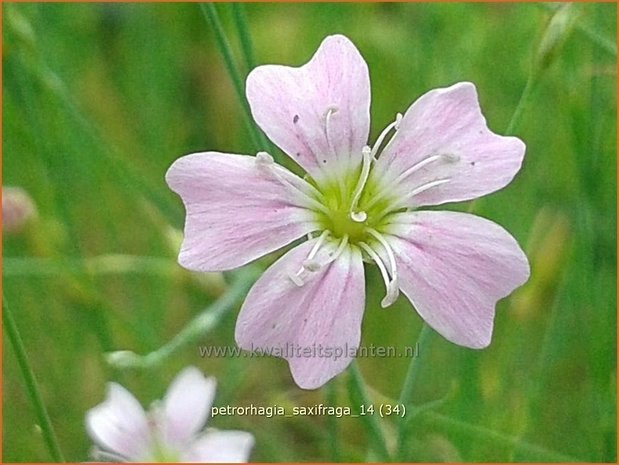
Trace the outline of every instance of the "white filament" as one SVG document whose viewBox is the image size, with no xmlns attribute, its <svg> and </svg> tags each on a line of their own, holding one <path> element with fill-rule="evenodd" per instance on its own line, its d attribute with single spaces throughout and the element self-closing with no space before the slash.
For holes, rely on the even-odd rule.
<svg viewBox="0 0 619 465">
<path fill-rule="evenodd" d="M 392 279 L 397 285 L 398 281 L 397 265 L 394 252 L 391 246 L 381 233 L 372 228 L 367 228 L 367 232 L 379 241 L 385 250 L 387 254 L 389 260 Z"/>
<path fill-rule="evenodd" d="M 362 168 L 358 182 L 353 192 L 353 196 L 349 210 L 351 219 L 357 222 L 363 222 L 367 219 L 367 215 L 364 211 L 358 212 L 355 211 L 358 203 L 368 179 L 372 160 L 371 149 L 367 146 L 365 146 L 362 151 Z"/>
<path fill-rule="evenodd" d="M 329 255 L 328 259 L 321 262 L 315 258 L 316 256 L 330 234 L 330 231 L 326 230 L 322 232 L 317 241 L 312 248 L 306 259 L 302 263 L 301 268 L 294 274 L 288 274 L 289 277 L 299 288 L 305 284 L 305 278 L 311 273 L 318 271 L 326 265 L 336 260 L 343 252 L 348 244 L 349 237 L 348 235 L 344 235 L 335 251 Z"/>
<path fill-rule="evenodd" d="M 386 294 L 381 302 L 381 306 L 385 308 L 391 305 L 396 301 L 399 294 L 399 288 L 396 280 L 390 277 L 386 267 L 383 261 L 377 253 L 367 244 L 363 242 L 359 242 L 358 245 L 365 250 L 374 261 L 378 267 L 380 271 L 385 284 Z"/>
<path fill-rule="evenodd" d="M 274 161 L 273 157 L 266 152 L 257 152 L 255 159 L 255 163 L 257 167 L 261 172 L 270 176 L 276 180 L 283 186 L 293 193 L 296 198 L 300 198 L 306 205 L 304 206 L 313 208 L 326 214 L 329 214 L 329 210 L 318 200 L 317 200 L 287 179 L 282 174 L 278 172 L 279 167 Z M 305 183 L 316 196 L 320 199 L 324 201 L 323 195 L 313 186 L 309 183 Z"/>
<path fill-rule="evenodd" d="M 444 161 L 450 163 L 454 163 L 460 160 L 460 157 L 457 155 L 449 153 L 444 153 L 430 156 L 423 159 L 405 171 L 405 172 L 398 176 L 394 182 L 396 184 L 404 180 L 414 173 L 427 165 L 436 161 Z"/>
<path fill-rule="evenodd" d="M 376 194 L 366 208 L 370 208 L 385 197 L 394 185 L 397 185 L 406 179 L 411 175 L 428 165 L 437 162 L 456 163 L 461 159 L 458 155 L 451 153 L 443 153 L 426 157 L 409 168 L 399 175 L 395 180 L 391 182 L 378 192 Z M 429 188 L 442 184 L 447 181 L 442 180 L 437 184 L 433 184 L 428 187 L 424 184 L 407 195 L 407 199 L 420 193 Z M 424 188 L 423 190 L 419 191 L 420 188 Z"/>
</svg>

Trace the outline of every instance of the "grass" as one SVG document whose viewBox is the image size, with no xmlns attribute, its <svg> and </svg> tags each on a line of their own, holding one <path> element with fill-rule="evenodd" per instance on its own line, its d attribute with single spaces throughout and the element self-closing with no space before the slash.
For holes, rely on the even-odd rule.
<svg viewBox="0 0 619 465">
<path fill-rule="evenodd" d="M 302 391 L 293 384 L 285 361 L 265 358 L 200 359 L 197 344 L 232 345 L 237 308 L 222 313 L 216 327 L 194 342 L 179 347 L 155 368 L 122 370 L 107 366 L 103 353 L 127 349 L 143 355 L 159 349 L 221 295 L 221 277 L 191 274 L 175 264 L 184 214 L 180 202 L 162 180 L 170 163 L 183 154 L 209 149 L 235 153 L 256 153 L 260 133 L 252 134 L 217 44 L 218 39 L 197 4 L 3 4 L 3 184 L 22 186 L 37 204 L 38 219 L 20 234 L 3 236 L 3 287 L 61 449 L 68 461 L 86 461 L 90 444 L 84 428 L 84 412 L 102 400 L 106 381 L 120 381 L 145 404 L 160 397 L 176 372 L 190 363 L 219 378 L 217 405 L 312 405 L 326 401 L 351 406 L 344 373 L 320 391 Z M 616 48 L 615 4 L 579 4 L 575 27 L 537 84 L 513 131 L 528 144 L 524 168 L 507 188 L 475 204 L 476 213 L 496 221 L 510 231 L 525 248 L 532 264 L 532 277 L 524 287 L 499 304 L 493 343 L 484 351 L 463 350 L 435 335 L 424 347 L 412 397 L 416 406 L 434 402 L 408 419 L 406 461 L 616 461 Z M 536 4 L 323 4 L 219 4 L 215 7 L 242 80 L 253 63 L 303 64 L 327 34 L 344 33 L 353 40 L 369 64 L 372 86 L 372 138 L 424 91 L 466 79 L 475 82 L 490 129 L 505 133 L 527 82 L 532 57 L 554 10 Z M 355 418 L 295 417 L 217 417 L 211 426 L 251 431 L 256 437 L 254 461 L 361 461 L 375 459 L 362 422 Z M 3 461 L 51 461 L 12 348 L 5 333 L 3 351 Z M 404 297 L 388 310 L 381 310 L 382 282 L 376 270 L 368 267 L 368 303 L 363 326 L 363 345 L 413 345 L 422 323 Z M 396 402 L 409 361 L 398 358 L 359 359 L 366 395 L 376 403 Z M 399 435 L 395 417 L 374 424 L 392 451 Z M 447 208 L 468 209 L 466 203 Z M 270 258 L 257 262 L 264 269 Z"/>
</svg>

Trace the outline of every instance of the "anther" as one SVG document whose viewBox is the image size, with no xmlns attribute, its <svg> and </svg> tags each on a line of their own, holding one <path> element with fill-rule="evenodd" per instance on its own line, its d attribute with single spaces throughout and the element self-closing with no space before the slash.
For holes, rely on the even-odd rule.
<svg viewBox="0 0 619 465">
<path fill-rule="evenodd" d="M 307 259 L 303 261 L 302 266 L 305 270 L 312 272 L 316 272 L 317 271 L 321 268 L 321 264 L 316 260 L 312 259 Z"/>
<path fill-rule="evenodd" d="M 304 282 L 300 276 L 300 275 L 298 272 L 297 274 L 289 273 L 288 276 L 291 280 L 296 286 L 301 287 L 304 285 Z"/>
<path fill-rule="evenodd" d="M 374 145 L 371 151 L 371 156 L 375 159 L 379 149 L 383 142 L 389 132 L 393 129 L 397 130 L 398 129 L 402 119 L 402 114 L 398 113 L 396 116 L 396 120 L 387 126 L 382 132 L 379 136 Z"/>
<path fill-rule="evenodd" d="M 332 104 L 328 106 L 325 113 L 325 117 L 328 118 L 330 115 L 339 111 L 339 107 L 337 105 L 333 104 Z"/>
<path fill-rule="evenodd" d="M 403 116 L 401 113 L 397 113 L 395 123 L 394 129 L 397 130 L 395 131 L 399 130 L 400 125 L 403 118 Z"/>
<path fill-rule="evenodd" d="M 446 162 L 451 163 L 455 163 L 459 161 L 460 161 L 460 156 L 456 154 L 452 153 L 444 153 L 440 155 Z"/>
<path fill-rule="evenodd" d="M 269 154 L 267 152 L 261 151 L 256 154 L 255 161 L 257 165 L 261 167 L 265 167 L 270 166 L 274 164 L 274 158 Z"/>
</svg>

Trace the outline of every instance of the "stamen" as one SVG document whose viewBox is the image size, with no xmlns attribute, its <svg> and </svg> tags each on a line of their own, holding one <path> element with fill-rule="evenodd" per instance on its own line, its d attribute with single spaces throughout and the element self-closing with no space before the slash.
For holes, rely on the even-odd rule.
<svg viewBox="0 0 619 465">
<path fill-rule="evenodd" d="M 335 148 L 331 134 L 330 125 L 332 116 L 339 111 L 339 106 L 332 104 L 327 107 L 325 114 L 325 134 L 327 145 L 330 150 L 332 159 L 341 162 L 341 158 L 338 160 L 338 155 Z M 335 179 L 341 196 L 344 197 L 346 190 L 342 180 L 340 176 L 336 176 Z M 348 158 L 346 161 L 347 167 L 337 167 L 343 169 L 347 169 L 350 161 Z M 321 165 L 318 155 L 316 155 L 318 164 Z"/>
<path fill-rule="evenodd" d="M 399 176 L 398 176 L 394 182 L 396 184 L 404 180 L 409 177 L 413 173 L 418 171 L 427 165 L 436 161 L 443 161 L 449 163 L 454 163 L 460 160 L 460 158 L 458 155 L 450 153 L 443 153 L 430 156 L 423 159 L 408 169 L 403 173 Z"/>
<path fill-rule="evenodd" d="M 296 286 L 301 287 L 304 285 L 304 281 L 301 278 L 301 277 L 296 274 L 289 273 L 288 276 L 291 280 Z"/>
<path fill-rule="evenodd" d="M 393 129 L 397 130 L 400 124 L 403 116 L 400 112 L 396 116 L 396 120 L 387 126 L 382 132 L 379 136 L 373 147 L 371 151 L 371 155 L 374 160 L 378 151 L 388 133 Z"/>
<path fill-rule="evenodd" d="M 331 116 L 339 111 L 339 108 L 335 105 L 331 105 L 326 109 L 325 120 L 325 134 L 329 148 L 330 148 L 333 156 L 337 156 L 335 149 L 332 143 L 330 135 L 329 125 Z"/>
<path fill-rule="evenodd" d="M 381 302 L 381 306 L 384 308 L 388 307 L 396 301 L 399 294 L 399 289 L 396 281 L 390 277 L 385 265 L 380 257 L 370 246 L 363 242 L 359 242 L 358 245 L 363 248 L 374 261 L 378 267 L 385 283 L 386 294 Z"/>
<path fill-rule="evenodd" d="M 262 168 L 271 167 L 274 163 L 274 158 L 268 153 L 263 151 L 256 153 L 256 160 L 255 160 L 257 165 Z"/>
<path fill-rule="evenodd" d="M 312 248 L 308 256 L 303 262 L 301 267 L 297 273 L 293 274 L 289 273 L 288 276 L 295 285 L 302 287 L 305 283 L 304 279 L 311 273 L 319 271 L 320 269 L 336 260 L 343 252 L 348 244 L 349 239 L 349 235 L 344 235 L 340 242 L 338 247 L 335 252 L 331 253 L 326 261 L 321 262 L 314 258 L 331 232 L 327 230 L 322 233 L 317 242 Z"/>
<path fill-rule="evenodd" d="M 439 161 L 450 163 L 456 163 L 461 159 L 457 154 L 449 153 L 442 153 L 429 156 L 421 160 L 398 176 L 394 181 L 390 182 L 388 186 L 384 188 L 377 193 L 366 207 L 368 209 L 375 205 L 376 203 L 384 198 L 390 189 L 387 188 L 400 183 L 411 175 L 428 165 L 435 162 Z M 418 192 L 415 194 L 411 194 L 411 196 L 420 193 Z"/>
<path fill-rule="evenodd" d="M 110 462 L 126 462 L 127 458 L 115 453 L 109 452 L 102 450 L 95 446 L 91 451 L 90 454 L 95 461 Z"/>
<path fill-rule="evenodd" d="M 357 222 L 364 222 L 368 215 L 364 212 L 355 212 L 355 209 L 361 196 L 368 179 L 372 160 L 371 149 L 366 145 L 362 150 L 362 168 L 358 182 L 353 192 L 353 196 L 350 207 L 350 217 Z"/>
<path fill-rule="evenodd" d="M 301 269 L 294 274 L 289 274 L 289 278 L 298 286 L 300 287 L 304 285 L 303 278 L 310 272 L 314 272 L 321 268 L 322 265 L 316 260 L 313 259 L 329 235 L 331 231 L 324 230 L 316 241 L 307 257 L 302 263 Z"/>
<path fill-rule="evenodd" d="M 368 232 L 381 243 L 387 254 L 389 261 L 391 274 L 390 291 L 380 304 L 386 307 L 394 303 L 399 294 L 399 279 L 397 269 L 397 264 L 394 252 L 391 246 L 382 234 L 372 228 L 368 228 Z"/>
<path fill-rule="evenodd" d="M 258 152 L 255 157 L 255 163 L 258 169 L 263 173 L 271 176 L 282 185 L 290 190 L 294 191 L 295 196 L 301 196 L 306 203 L 305 207 L 310 206 L 328 215 L 330 211 L 319 201 L 312 197 L 307 193 L 284 177 L 281 173 L 278 172 L 279 167 L 274 161 L 273 157 L 266 152 Z M 306 184 L 318 198 L 324 201 L 323 195 L 313 186 L 309 182 Z"/>
<path fill-rule="evenodd" d="M 367 232 L 379 241 L 387 253 L 390 264 L 392 280 L 397 284 L 398 280 L 397 265 L 394 252 L 391 246 L 382 234 L 372 228 L 367 228 Z"/>
<path fill-rule="evenodd" d="M 395 198 L 388 206 L 383 209 L 383 215 L 375 221 L 380 221 L 385 215 L 399 208 L 405 207 L 402 203 L 432 188 L 439 186 L 451 181 L 450 177 L 429 182 L 418 187 L 412 191 L 403 196 Z M 370 208 L 384 195 L 381 195 L 374 198 L 366 208 Z"/>
<path fill-rule="evenodd" d="M 336 260 L 343 252 L 348 244 L 349 238 L 348 234 L 344 235 L 339 245 L 337 250 L 333 253 L 325 263 L 323 263 L 323 266 L 332 262 Z"/>
<path fill-rule="evenodd" d="M 316 243 L 312 248 L 306 260 L 311 260 L 317 253 L 319 249 L 323 244 L 327 237 L 329 236 L 330 232 L 329 230 L 324 230 L 319 237 Z"/>
<path fill-rule="evenodd" d="M 450 178 L 443 179 L 439 179 L 434 181 L 429 182 L 418 187 L 406 195 L 400 200 L 407 200 L 413 197 L 434 187 L 450 182 Z"/>
</svg>

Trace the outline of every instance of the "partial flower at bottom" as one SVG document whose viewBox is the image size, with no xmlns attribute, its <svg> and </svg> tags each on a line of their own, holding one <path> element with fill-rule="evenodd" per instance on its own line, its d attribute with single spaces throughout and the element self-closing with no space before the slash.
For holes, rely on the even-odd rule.
<svg viewBox="0 0 619 465">
<path fill-rule="evenodd" d="M 239 431 L 202 430 L 209 416 L 217 382 L 212 378 L 205 378 L 196 367 L 187 367 L 174 379 L 162 401 L 146 412 L 132 394 L 116 383 L 109 383 L 105 401 L 87 412 L 86 417 L 87 432 L 96 445 L 92 453 L 94 460 L 129 462 L 178 462 L 231 463 L 247 462 L 254 440 L 250 433 Z"/>
<path fill-rule="evenodd" d="M 490 344 L 496 303 L 528 280 L 528 260 L 514 238 L 499 225 L 474 215 L 452 212 L 422 211 L 418 208 L 474 199 L 506 187 L 521 167 L 526 145 L 518 138 L 498 135 L 489 130 L 480 108 L 475 85 L 466 81 L 425 93 L 383 130 L 371 148 L 368 144 L 369 133 L 370 85 L 367 65 L 354 45 L 344 35 L 327 36 L 308 64 L 298 68 L 276 65 L 258 66 L 247 77 L 246 93 L 254 119 L 270 139 L 308 173 L 303 179 L 276 163 L 271 155 L 262 151 L 255 156 L 209 152 L 191 154 L 174 161 L 166 176 L 169 186 L 181 196 L 186 208 L 185 236 L 178 260 L 183 267 L 199 271 L 222 271 L 237 268 L 305 236 L 309 239 L 288 252 L 267 270 L 249 292 L 237 321 L 235 339 L 241 348 L 284 353 L 296 383 L 303 388 L 317 388 L 345 369 L 353 358 L 349 350 L 340 358 L 308 354 L 307 350 L 317 347 L 328 353 L 359 347 L 365 300 L 364 261 L 376 264 L 385 283 L 384 308 L 394 303 L 401 290 L 424 320 L 449 341 L 466 347 L 482 348 Z"/>
</svg>

